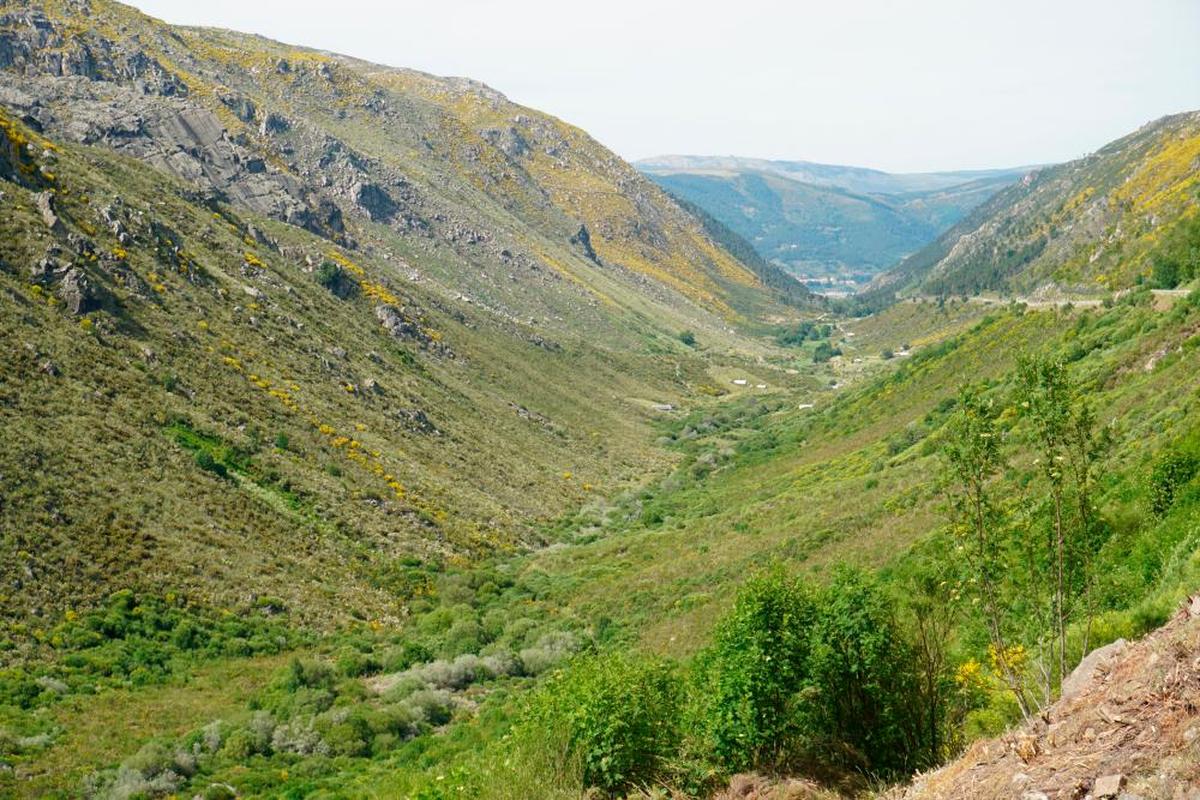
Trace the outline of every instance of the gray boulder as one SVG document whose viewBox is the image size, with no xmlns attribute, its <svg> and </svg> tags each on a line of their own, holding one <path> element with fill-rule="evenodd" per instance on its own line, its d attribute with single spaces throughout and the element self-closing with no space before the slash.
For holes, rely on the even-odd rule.
<svg viewBox="0 0 1200 800">
<path fill-rule="evenodd" d="M 1091 651 L 1062 683 L 1061 690 L 1061 699 L 1066 700 L 1077 696 L 1083 689 L 1099 667 L 1124 652 L 1128 642 L 1124 639 L 1119 639 L 1109 644 Z"/>
<path fill-rule="evenodd" d="M 79 316 L 99 307 L 99 293 L 95 287 L 82 269 L 73 266 L 66 272 L 58 289 L 58 295 L 72 314 Z"/>
</svg>

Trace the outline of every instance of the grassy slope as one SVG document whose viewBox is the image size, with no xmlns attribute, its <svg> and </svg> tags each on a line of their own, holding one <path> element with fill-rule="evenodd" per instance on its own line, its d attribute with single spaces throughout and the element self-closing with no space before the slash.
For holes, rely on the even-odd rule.
<svg viewBox="0 0 1200 800">
<path fill-rule="evenodd" d="M 6 598 L 10 615 L 87 603 L 130 581 L 194 590 L 214 604 L 268 591 L 354 615 L 393 616 L 397 600 L 371 587 L 370 572 L 399 556 L 434 559 L 529 542 L 537 526 L 592 492 L 640 482 L 642 472 L 671 459 L 648 442 L 649 401 L 682 402 L 710 382 L 703 359 L 645 318 L 603 314 L 597 327 L 561 339 L 557 350 L 536 346 L 524 328 L 480 311 L 452 309 L 443 297 L 398 280 L 367 259 L 364 281 L 391 288 L 456 355 L 452 358 L 397 341 L 379 326 L 366 293 L 339 301 L 297 263 L 296 250 L 322 258 L 331 246 L 293 228 L 256 219 L 290 255 L 242 241 L 244 229 L 180 198 L 180 191 L 144 167 L 94 151 L 66 149 L 56 159 L 61 211 L 71 226 L 97 230 L 99 198 L 123 195 L 133 209 L 169 223 L 193 258 L 194 282 L 158 264 L 146 231 L 118 263 L 111 254 L 117 244 L 98 234 L 95 246 L 111 272 L 132 271 L 131 291 L 93 265 L 91 273 L 113 300 L 81 322 L 63 311 L 49 290 L 34 289 L 17 269 L 38 260 L 48 240 L 26 189 L 6 191 L 3 323 L 7 340 L 19 343 L 4 375 L 4 473 L 18 477 L 5 506 L 7 547 L 28 554 L 5 562 L 12 578 L 26 570 L 43 579 Z M 195 428 L 251 453 L 255 476 L 226 480 L 200 470 L 165 428 L 174 416 L 185 416 Z M 441 435 L 412 432 L 404 411 L 424 411 Z M 315 587 L 310 577 L 327 570 L 337 577 Z M 356 457 L 339 435 L 362 443 Z M 710 345 L 739 340 L 701 334 Z M 288 438 L 287 450 L 272 445 L 280 433 Z M 393 479 L 403 486 L 402 498 L 386 484 Z M 748 352 L 767 350 L 742 339 Z"/>
<path fill-rule="evenodd" d="M 927 343 L 909 363 L 884 369 L 855 389 L 808 412 L 762 398 L 745 398 L 720 411 L 697 414 L 671 428 L 686 461 L 679 471 L 650 490 L 580 514 L 569 528 L 572 543 L 523 558 L 518 581 L 537 587 L 536 602 L 558 618 L 587 621 L 611 643 L 685 658 L 708 641 L 709 629 L 733 597 L 732 587 L 773 560 L 819 576 L 833 563 L 849 562 L 878 568 L 898 581 L 921 560 L 945 546 L 936 443 L 945 405 L 964 377 L 989 382 L 1006 397 L 1006 377 L 1019 353 L 1043 351 L 1068 357 L 1103 421 L 1114 424 L 1117 445 L 1103 468 L 1100 503 L 1110 536 L 1097 558 L 1099 616 L 1092 641 L 1135 635 L 1161 622 L 1200 578 L 1200 544 L 1194 537 L 1194 504 L 1160 522 L 1149 515 L 1145 478 L 1152 461 L 1179 438 L 1195 434 L 1194 360 L 1200 331 L 1200 312 L 1193 303 L 1162 314 L 1144 293 L 1110 310 L 1004 312 L 966 321 L 955 311 L 972 312 L 965 304 L 947 312 L 942 330 L 958 336 L 931 335 L 930 318 L 940 316 L 934 304 L 907 304 L 858 324 L 864 338 L 894 326 L 907 338 L 925 330 Z M 411 791 L 446 771 L 446 761 L 421 762 L 397 756 L 353 779 L 356 797 Z M 445 743 L 454 762 L 496 734 L 490 723 L 480 721 Z M 1004 478 L 1006 490 L 1018 497 L 1036 472 L 1022 456 Z M 959 646 L 971 652 L 974 620 L 968 616 Z M 1031 506 L 1023 523 L 1037 525 L 1039 511 Z"/>
<path fill-rule="evenodd" d="M 965 293 L 991 288 L 1027 292 L 1050 283 L 1071 291 L 1096 294 L 1127 287 L 1151 275 L 1152 257 L 1176 227 L 1194 220 L 1199 207 L 1196 160 L 1200 150 L 1200 114 L 1193 112 L 1159 119 L 1079 160 L 1037 171 L 1030 178 L 999 193 L 938 239 L 900 264 L 886 280 L 888 288 L 918 288 L 927 292 Z"/>
<path fill-rule="evenodd" d="M 1106 636 L 1136 632 L 1112 614 L 1145 604 L 1165 609 L 1195 576 L 1194 554 L 1171 561 L 1179 519 L 1160 532 L 1146 520 L 1142 478 L 1150 460 L 1170 441 L 1189 430 L 1195 418 L 1194 364 L 1199 312 L 1184 305 L 1166 313 L 1154 310 L 1148 295 L 1138 295 L 1112 309 L 1009 312 L 982 319 L 978 305 L 908 303 L 846 327 L 857 335 L 844 341 L 865 353 L 909 339 L 916 350 L 910 361 L 873 359 L 866 380 L 838 394 L 817 393 L 814 410 L 795 409 L 795 395 L 744 395 L 721 407 L 693 414 L 665 428 L 684 461 L 679 470 L 649 490 L 593 501 L 559 527 L 560 546 L 500 564 L 516 584 L 492 599 L 472 599 L 481 614 L 498 611 L 505 619 L 538 618 L 575 626 L 611 642 L 686 656 L 706 641 L 709 628 L 746 574 L 775 559 L 818 574 L 829 564 L 843 560 L 900 571 L 915 546 L 920 551 L 942 526 L 933 443 L 945 414 L 939 407 L 966 374 L 977 380 L 1001 380 L 1018 352 L 1043 348 L 1072 357 L 1076 376 L 1090 387 L 1102 419 L 1116 419 L 1119 445 L 1105 469 L 1103 506 L 1115 532 L 1102 553 Z M 526 684 L 498 683 L 474 697 L 485 700 L 483 718 L 464 717 L 445 736 L 421 737 L 380 760 L 338 760 L 311 774 L 329 796 L 389 796 L 415 791 L 473 752 L 481 752 L 503 729 L 505 698 Z M 195 728 L 224 711 L 228 698 L 213 698 L 193 718 Z M 446 599 L 422 606 L 426 614 L 465 595 L 444 587 Z M 226 769 L 210 777 L 237 783 L 244 773 Z M 1158 561 L 1146 562 L 1144 548 L 1159 537 Z M 131 754 L 144 732 L 130 731 L 123 750 Z M 1146 363 L 1162 350 L 1168 353 L 1150 370 Z M 115 698 L 119 704 L 140 702 L 135 694 Z M 1153 624 L 1157 610 L 1139 624 Z"/>
<path fill-rule="evenodd" d="M 638 483 L 673 459 L 647 439 L 655 403 L 689 404 L 716 392 L 709 368 L 766 361 L 773 385 L 792 380 L 779 365 L 787 356 L 769 342 L 740 333 L 756 316 L 793 314 L 657 189 L 582 133 L 544 115 L 509 104 L 488 90 L 219 31 L 175 30 L 122 5 L 97 1 L 87 16 L 71 3 L 42 4 L 69 57 L 83 47 L 127 49 L 153 59 L 188 85 L 187 103 L 214 112 L 227 133 L 261 152 L 271 169 L 318 186 L 300 164 L 314 134 L 354 153 L 371 175 L 400 175 L 425 196 L 429 233 L 378 224 L 347 208 L 347 224 L 360 249 L 348 252 L 294 227 L 235 208 L 215 211 L 153 169 L 103 151 L 64 145 L 32 166 L 53 169 L 67 233 L 90 240 L 97 256 L 66 252 L 112 300 L 81 322 L 53 304 L 54 284 L 34 290 L 28 271 L 52 243 L 25 187 L 5 190 L 2 323 L 7 340 L 23 345 L 2 375 L 7 432 L 0 446 L 6 475 L 19 475 L 5 515 L 6 574 L 20 589 L 1 598 L 8 617 L 86 605 L 130 582 L 183 589 L 214 605 L 234 604 L 259 593 L 279 594 L 314 623 L 350 617 L 398 618 L 406 598 L 386 585 L 398 557 L 429 563 L 535 543 L 538 528 L 588 495 Z M 212 448 L 239 449 L 248 466 L 228 481 L 197 468 L 168 425 L 182 415 Z M 524 116 L 527 138 L 539 146 L 524 164 L 483 137 L 490 115 Z M 219 102 L 231 90 L 293 120 L 290 131 L 271 140 Z M 431 338 L 423 344 L 390 339 L 375 319 L 374 305 L 403 305 Z M 316 284 L 310 264 L 344 258 L 360 291 L 342 301 Z M 125 197 L 134 243 L 119 247 L 99 211 Z M 584 221 L 605 264 L 592 264 L 567 240 Z M 469 224 L 498 244 L 491 249 L 467 247 L 452 239 L 455 224 Z M 535 260 L 533 271 L 498 264 L 499 242 Z M 186 264 L 166 253 L 151 222 L 177 234 Z M 570 149 L 568 168 L 544 160 L 552 145 Z M 580 204 L 577 190 L 610 195 L 607 206 Z M 684 328 L 695 332 L 701 348 L 688 348 L 675 337 Z M 631 227 L 651 216 L 644 243 Z M 255 241 L 249 224 L 279 245 Z M 372 99 L 384 98 L 385 111 L 367 108 Z"/>
</svg>

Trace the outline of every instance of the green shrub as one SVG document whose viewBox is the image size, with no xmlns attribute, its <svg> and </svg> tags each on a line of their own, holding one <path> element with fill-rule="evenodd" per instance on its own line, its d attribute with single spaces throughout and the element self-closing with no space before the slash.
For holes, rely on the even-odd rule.
<svg viewBox="0 0 1200 800">
<path fill-rule="evenodd" d="M 243 762 L 255 753 L 255 737 L 249 730 L 239 728 L 233 731 L 225 741 L 221 753 L 230 760 L 236 762 Z"/>
<path fill-rule="evenodd" d="M 329 748 L 331 753 L 338 756 L 359 757 L 369 755 L 371 748 L 372 734 L 366 720 L 359 714 L 351 713 L 339 721 L 333 722 L 322 734 L 322 739 Z"/>
<path fill-rule="evenodd" d="M 382 672 L 398 672 L 403 671 L 416 664 L 433 660 L 433 654 L 427 647 L 417 642 L 405 641 L 400 644 L 390 647 L 384 652 L 381 665 Z"/>
<path fill-rule="evenodd" d="M 1173 289 L 1180 283 L 1181 277 L 1179 265 L 1175 260 L 1169 257 L 1161 256 L 1153 261 L 1151 282 L 1158 289 Z"/>
<path fill-rule="evenodd" d="M 351 648 L 345 648 L 340 651 L 336 661 L 336 670 L 340 675 L 351 678 L 378 673 L 381 669 L 378 661 L 370 655 Z"/>
<path fill-rule="evenodd" d="M 547 741 L 547 746 L 539 749 L 556 772 L 568 767 L 579 770 L 583 784 L 610 793 L 621 793 L 636 786 L 651 785 L 665 777 L 668 759 L 676 752 L 680 737 L 679 721 L 681 684 L 674 665 L 662 659 L 622 654 L 606 654 L 580 658 L 554 676 L 533 696 L 517 733 L 518 738 Z"/>
<path fill-rule="evenodd" d="M 781 330 L 775 338 L 778 343 L 785 346 L 802 346 L 804 341 L 826 339 L 833 333 L 830 325 L 823 325 L 811 320 L 806 320 Z"/>
<path fill-rule="evenodd" d="M 1150 477 L 1151 508 L 1154 514 L 1159 517 L 1165 516 L 1174 503 L 1180 490 L 1196 475 L 1200 462 L 1195 456 L 1177 451 L 1172 451 L 1162 455 L 1153 468 Z"/>
<path fill-rule="evenodd" d="M 692 347 L 696 346 L 696 339 L 694 333 L 688 329 L 677 334 L 680 342 L 687 346 Z"/>
<path fill-rule="evenodd" d="M 920 753 L 915 659 L 894 618 L 891 604 L 873 579 L 861 571 L 842 568 L 822 594 L 812 630 L 807 680 L 811 689 L 803 708 L 804 722 L 812 734 L 858 763 L 849 764 L 872 772 L 899 775 L 924 764 L 913 763 Z"/>
<path fill-rule="evenodd" d="M 920 723 L 921 706 L 912 652 L 893 616 L 891 602 L 864 572 L 839 568 L 829 588 L 817 590 L 777 570 L 749 581 L 715 631 L 713 643 L 697 657 L 689 728 L 702 738 L 694 743 L 697 757 L 723 773 L 787 766 L 800 758 L 815 756 L 873 773 L 895 775 L 932 762 Z"/>
<path fill-rule="evenodd" d="M 289 692 L 296 692 L 302 689 L 329 689 L 333 687 L 334 675 L 333 670 L 326 664 L 312 661 L 297 659 L 292 659 L 281 678 L 280 685 Z"/>
<path fill-rule="evenodd" d="M 695 729 L 702 731 L 705 740 L 702 747 L 722 767 L 732 772 L 773 761 L 797 734 L 794 711 L 797 693 L 803 680 L 809 653 L 809 632 L 816 611 L 812 592 L 800 581 L 779 571 L 750 580 L 740 592 L 731 611 L 716 627 L 713 643 L 698 657 L 695 687 Z"/>
<path fill-rule="evenodd" d="M 842 354 L 840 350 L 826 341 L 819 342 L 813 352 L 813 363 L 821 363 L 829 361 L 834 357 Z"/>
<path fill-rule="evenodd" d="M 486 638 L 482 628 L 474 618 L 465 618 L 455 621 L 445 635 L 443 650 L 444 655 L 451 657 L 466 653 L 474 653 L 478 651 Z"/>
<path fill-rule="evenodd" d="M 329 260 L 323 262 L 317 269 L 314 276 L 318 284 L 319 284 L 339 298 L 345 298 L 353 294 L 357 285 L 353 278 L 347 274 L 341 266 Z"/>
<path fill-rule="evenodd" d="M 197 466 L 205 470 L 213 473 L 223 478 L 227 477 L 228 473 L 226 465 L 216 460 L 208 450 L 200 450 L 195 453 L 194 460 Z"/>
</svg>

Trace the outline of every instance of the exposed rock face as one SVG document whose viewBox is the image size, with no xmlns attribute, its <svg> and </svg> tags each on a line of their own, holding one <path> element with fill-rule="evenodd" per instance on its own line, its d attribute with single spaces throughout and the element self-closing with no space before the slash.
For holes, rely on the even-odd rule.
<svg viewBox="0 0 1200 800">
<path fill-rule="evenodd" d="M 48 191 L 44 191 L 37 194 L 35 198 L 36 205 L 44 223 L 48 228 L 57 233 L 64 232 L 64 227 L 55 210 L 54 198 L 52 193 Z"/>
<path fill-rule="evenodd" d="M 345 225 L 341 209 L 333 202 L 327 199 L 320 199 L 314 207 L 293 208 L 286 216 L 285 220 L 290 223 L 296 225 L 319 235 L 339 241 L 344 241 Z"/>
<path fill-rule="evenodd" d="M 238 93 L 225 93 L 220 98 L 222 103 L 228 108 L 242 121 L 248 123 L 252 122 L 256 118 L 257 108 L 252 100 Z"/>
<path fill-rule="evenodd" d="M 390 305 L 380 305 L 375 308 L 376 316 L 384 327 L 393 336 L 400 339 L 419 340 L 423 339 L 424 335 L 419 325 L 413 320 L 405 316 L 400 309 Z"/>
<path fill-rule="evenodd" d="M 72 267 L 66 271 L 58 290 L 58 295 L 63 301 L 70 312 L 75 315 L 80 315 L 99 307 L 99 301 L 98 293 L 92 283 L 83 270 L 76 267 Z"/>
<path fill-rule="evenodd" d="M 587 258 L 595 263 L 599 264 L 600 261 L 592 245 L 590 235 L 586 225 L 582 224 L 579 229 L 570 239 L 571 244 L 578 246 L 581 248 Z"/>
<path fill-rule="evenodd" d="M 356 183 L 351 191 L 354 201 L 360 208 L 364 209 L 373 221 L 387 222 L 397 213 L 398 206 L 389 194 L 377 185 L 369 183 Z"/>
<path fill-rule="evenodd" d="M 1124 776 L 1120 774 L 1112 774 L 1103 776 L 1097 779 L 1093 785 L 1092 790 L 1092 796 L 1097 800 L 1108 800 L 1111 798 L 1115 798 L 1120 794 L 1125 782 Z"/>
<path fill-rule="evenodd" d="M 274 112 L 270 112 L 264 117 L 260 127 L 260 132 L 263 136 L 286 132 L 291 126 L 288 120 L 280 114 Z"/>
<path fill-rule="evenodd" d="M 517 127 L 510 126 L 506 128 L 491 128 L 481 131 L 481 135 L 487 140 L 512 158 L 521 158 L 526 156 L 532 151 L 528 142 Z"/>
<path fill-rule="evenodd" d="M 885 793 L 887 800 L 955 800 L 968 797 L 978 800 L 1006 800 L 1013 797 L 1110 798 L 1130 796 L 1161 798 L 1191 797 L 1200 773 L 1200 635 L 1200 604 L 1190 598 L 1171 622 L 1139 641 L 1096 651 L 1102 655 L 1081 666 L 1082 674 L 1069 693 L 1024 727 L 996 739 L 978 741 L 956 760 L 941 768 L 917 777 L 912 786 Z"/>
<path fill-rule="evenodd" d="M 118 43 L 96 37 L 65 36 L 41 10 L 24 10 L 0 15 L 0 68 L 28 76 L 42 74 L 60 77 L 76 76 L 94 81 L 127 82 L 140 93 L 164 96 L 182 96 L 187 94 L 186 84 L 143 51 L 127 49 Z"/>
<path fill-rule="evenodd" d="M 727 314 L 725 280 L 753 285 L 755 277 L 697 233 L 697 225 L 633 169 L 571 126 L 518 106 L 480 83 L 370 66 L 316 51 L 303 52 L 231 32 L 174 29 L 117 4 L 69 2 L 39 10 L 28 0 L 17 10 L 0 10 L 0 107 L 53 140 L 99 146 L 142 161 L 181 180 L 192 192 L 305 229 L 349 249 L 374 244 L 362 222 L 382 223 L 413 240 L 414 254 L 446 247 L 465 268 L 452 278 L 456 289 L 486 299 L 485 307 L 504 317 L 532 302 L 541 318 L 561 321 L 568 314 L 600 314 L 588 287 L 563 279 L 605 253 L 609 240 L 620 240 L 628 257 L 612 259 L 614 277 L 658 301 L 691 303 Z M 560 239 L 553 254 L 542 254 L 524 238 L 529 234 Z M 565 248 L 563 219 L 577 220 L 573 247 Z M 527 288 L 559 283 L 550 303 Z M 423 279 L 443 281 L 442 260 Z M 419 266 L 402 265 L 412 280 L 420 277 Z M 512 228 L 513 218 L 528 220 L 528 230 Z M 599 195 L 615 200 L 596 205 Z"/>
<path fill-rule="evenodd" d="M 258 213 L 284 220 L 307 207 L 299 182 L 285 174 L 266 170 L 263 159 L 231 137 L 213 112 L 183 100 L 144 96 L 129 87 L 97 82 L 80 82 L 80 78 L 50 79 L 43 76 L 16 79 L 11 73 L 0 72 L 0 87 L 19 79 L 21 92 L 0 94 L 0 100 L 25 116 L 36 117 L 49 135 L 85 144 L 100 144 L 147 162 L 198 187 L 213 190 Z"/>
<path fill-rule="evenodd" d="M 69 265 L 60 260 L 57 254 L 61 252 L 57 247 L 48 250 L 45 256 L 33 264 L 30 268 L 30 278 L 33 283 L 45 284 L 55 279 L 65 273 Z"/>
<path fill-rule="evenodd" d="M 403 428 L 410 432 L 423 435 L 440 436 L 441 432 L 428 417 L 422 409 L 397 409 L 391 413 L 401 424 Z"/>
<path fill-rule="evenodd" d="M 1120 639 L 1090 652 L 1062 683 L 1060 698 L 1064 700 L 1072 698 L 1085 688 L 1097 670 L 1112 659 L 1124 652 L 1128 642 L 1124 639 Z"/>
<path fill-rule="evenodd" d="M 378 305 L 375 310 L 376 316 L 387 331 L 393 336 L 399 339 L 413 341 L 417 343 L 424 349 L 444 357 L 455 358 L 454 352 L 434 335 L 422 327 L 419 322 L 408 316 L 404 310 L 391 305 Z"/>
</svg>

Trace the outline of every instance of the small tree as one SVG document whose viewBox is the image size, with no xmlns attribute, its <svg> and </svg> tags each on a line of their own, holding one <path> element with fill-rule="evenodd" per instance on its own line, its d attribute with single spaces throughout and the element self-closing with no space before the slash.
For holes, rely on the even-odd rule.
<svg viewBox="0 0 1200 800">
<path fill-rule="evenodd" d="M 1005 463 L 1000 448 L 1001 433 L 992 401 L 984 396 L 981 387 L 965 386 L 961 389 L 955 412 L 948 423 L 943 453 L 950 511 L 954 526 L 954 534 L 971 575 L 971 585 L 981 601 L 992 653 L 999 655 L 994 661 L 1001 678 L 1012 692 L 1024 716 L 1029 717 L 1030 707 L 1018 666 L 1008 654 L 1014 653 L 1006 638 L 999 583 L 1005 569 L 1003 558 L 1003 517 L 991 493 L 991 482 Z"/>
<path fill-rule="evenodd" d="M 1093 469 L 1110 443 L 1108 431 L 1097 432 L 1094 412 L 1073 383 L 1063 362 L 1042 358 L 1022 358 L 1018 364 L 1018 399 L 1022 415 L 1030 422 L 1039 453 L 1038 462 L 1046 479 L 1052 515 L 1049 539 L 1045 542 L 1044 552 L 1051 567 L 1051 593 L 1048 610 L 1053 636 L 1046 644 L 1047 661 L 1043 665 L 1043 694 L 1047 703 L 1068 671 L 1067 624 L 1075 614 L 1077 603 L 1082 597 L 1089 635 L 1091 621 L 1089 564 L 1094 545 L 1095 514 L 1092 504 Z M 1074 509 L 1068 507 L 1068 500 L 1074 495 Z"/>
<path fill-rule="evenodd" d="M 1067 478 L 1066 454 L 1068 433 L 1071 423 L 1071 389 L 1063 363 L 1040 358 L 1021 358 L 1018 363 L 1018 398 L 1023 414 L 1032 424 L 1034 437 L 1040 452 L 1039 464 L 1048 484 L 1052 510 L 1051 533 L 1045 548 L 1052 566 L 1049 620 L 1055 635 L 1049 642 L 1048 662 L 1043 664 L 1044 700 L 1049 703 L 1052 680 L 1049 673 L 1056 664 L 1060 676 L 1065 675 L 1066 665 L 1067 572 L 1068 566 L 1067 521 L 1064 514 L 1064 495 Z"/>
<path fill-rule="evenodd" d="M 917 683 L 916 693 L 920 698 L 918 723 L 925 748 L 922 755 L 929 764 L 936 764 L 953 753 L 957 743 L 956 733 L 966 709 L 953 700 L 962 693 L 957 691 L 954 666 L 951 662 L 949 651 L 956 624 L 960 618 L 959 592 L 955 582 L 944 567 L 940 570 L 911 577 L 904 585 L 903 606 L 914 662 Z"/>
</svg>

